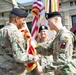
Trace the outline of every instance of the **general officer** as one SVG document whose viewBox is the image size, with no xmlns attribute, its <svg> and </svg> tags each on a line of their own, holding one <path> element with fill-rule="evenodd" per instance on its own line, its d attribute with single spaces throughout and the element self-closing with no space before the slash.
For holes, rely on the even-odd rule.
<svg viewBox="0 0 76 75">
<path fill-rule="evenodd" d="M 22 33 L 19 29 L 20 29 L 24 26 L 25 22 L 25 18 L 26 18 L 28 14 L 25 12 L 24 12 L 18 8 L 13 8 L 15 9 L 12 9 L 9 15 L 9 23 L 0 30 L 0 75 L 27 75 L 28 71 L 27 73 L 26 66 L 26 64 L 29 62 L 33 62 L 39 60 L 38 56 L 33 57 L 35 56 L 28 54 L 27 53 L 26 39 L 24 39 L 24 37 Z"/>
<path fill-rule="evenodd" d="M 61 19 L 61 14 L 58 12 L 54 12 L 50 13 L 46 13 L 45 16 L 48 21 L 48 24 L 51 30 L 55 30 L 57 33 L 56 37 L 55 38 L 51 44 L 50 41 L 45 42 L 47 43 L 42 43 L 38 44 L 36 50 L 37 48 L 37 53 L 41 54 L 45 56 L 46 55 L 50 55 L 52 52 L 53 58 L 53 65 L 52 66 L 48 65 L 49 67 L 47 68 L 53 67 L 54 69 L 54 71 L 55 75 L 72 75 L 76 74 L 76 64 L 74 60 L 72 59 L 73 49 L 74 38 L 74 34 L 72 33 L 63 26 L 61 21 L 62 17 Z"/>
</svg>

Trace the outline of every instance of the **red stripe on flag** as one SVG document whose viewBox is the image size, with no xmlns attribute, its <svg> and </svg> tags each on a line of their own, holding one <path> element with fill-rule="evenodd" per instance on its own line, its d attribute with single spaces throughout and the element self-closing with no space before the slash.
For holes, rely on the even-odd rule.
<svg viewBox="0 0 76 75">
<path fill-rule="evenodd" d="M 41 6 L 39 7 L 43 6 L 37 2 L 35 2 L 33 3 L 38 5 L 36 6 Z"/>
<path fill-rule="evenodd" d="M 35 16 L 32 22 L 32 26 L 37 18 Z"/>
<path fill-rule="evenodd" d="M 38 27 L 37 24 L 33 30 L 32 35 L 33 37 L 34 33 L 34 32 L 38 31 Z"/>
<path fill-rule="evenodd" d="M 38 35 L 37 36 L 36 34 L 35 39 L 38 39 Z"/>
</svg>

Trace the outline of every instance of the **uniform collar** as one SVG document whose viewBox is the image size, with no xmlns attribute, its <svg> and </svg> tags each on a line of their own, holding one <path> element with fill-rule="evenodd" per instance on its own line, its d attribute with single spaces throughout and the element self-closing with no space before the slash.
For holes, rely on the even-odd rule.
<svg viewBox="0 0 76 75">
<path fill-rule="evenodd" d="M 12 26 L 11 27 L 18 30 L 17 26 L 15 24 L 11 23 L 8 24 Z"/>
<path fill-rule="evenodd" d="M 60 35 L 64 30 L 67 31 L 66 27 L 64 25 L 58 32 L 56 35 L 56 37 Z"/>
</svg>

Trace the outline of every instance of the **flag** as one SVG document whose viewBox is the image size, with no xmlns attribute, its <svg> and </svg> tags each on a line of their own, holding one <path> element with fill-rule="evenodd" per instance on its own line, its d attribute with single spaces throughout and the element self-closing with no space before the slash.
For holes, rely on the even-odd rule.
<svg viewBox="0 0 76 75">
<path fill-rule="evenodd" d="M 40 17 L 40 14 L 43 9 L 43 4 L 41 0 L 38 0 L 34 1 L 32 8 L 33 17 L 32 24 L 32 29 L 31 33 L 32 37 L 36 40 L 38 39 L 38 27 L 39 29 L 38 21 Z"/>
<path fill-rule="evenodd" d="M 59 6 L 60 0 L 45 0 L 45 12 L 48 13 L 56 11 L 60 12 L 60 10 Z"/>
<path fill-rule="evenodd" d="M 27 54 L 30 54 L 35 56 L 36 55 L 36 51 L 34 47 L 35 47 L 36 44 L 34 39 L 32 39 L 32 37 L 28 30 L 24 28 L 23 28 L 19 30 L 23 33 L 24 37 L 27 41 Z M 27 66 L 27 70 L 30 72 L 34 69 L 35 69 L 37 65 L 36 62 L 31 62 L 26 65 Z"/>
<path fill-rule="evenodd" d="M 59 6 L 60 0 L 45 0 L 45 13 L 47 13 L 56 12 L 54 11 L 60 12 L 60 7 Z M 55 38 L 56 32 L 55 30 L 49 30 L 49 36 L 50 40 L 53 40 Z"/>
<path fill-rule="evenodd" d="M 37 36 L 34 35 L 34 31 L 36 35 L 37 33 L 38 35 L 38 24 L 37 23 L 40 16 L 40 14 L 42 7 L 41 9 L 42 3 L 38 0 L 39 1 L 35 1 L 33 4 L 32 14 L 33 13 L 34 14 L 32 24 L 33 24 L 32 28 L 33 32 L 32 30 L 32 37 L 31 34 L 29 34 L 27 30 L 21 30 L 24 34 L 25 38 L 27 38 L 27 53 L 30 54 L 34 55 L 35 56 L 36 55 L 36 51 L 34 47 L 35 47 L 36 43 L 35 46 L 33 43 L 35 43 L 34 40 L 35 39 L 37 39 Z M 31 62 L 27 64 L 27 69 L 29 72 L 36 68 L 36 67 L 38 63 L 39 62 Z M 33 41 L 32 39 L 33 36 Z"/>
</svg>

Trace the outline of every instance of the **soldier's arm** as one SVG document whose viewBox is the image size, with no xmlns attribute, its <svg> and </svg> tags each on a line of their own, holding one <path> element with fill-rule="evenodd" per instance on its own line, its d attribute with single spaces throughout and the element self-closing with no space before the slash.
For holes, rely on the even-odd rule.
<svg viewBox="0 0 76 75">
<path fill-rule="evenodd" d="M 14 57 L 17 62 L 25 63 L 34 62 L 35 61 L 35 57 L 32 55 L 27 53 L 27 50 L 24 49 L 21 43 L 19 43 L 15 41 L 13 43 L 12 41 L 13 54 Z"/>
<path fill-rule="evenodd" d="M 55 55 L 57 60 L 54 59 L 53 64 L 53 65 L 47 63 L 46 65 L 45 63 L 45 67 L 47 67 L 47 69 L 59 69 L 65 72 L 65 71 L 68 72 L 69 72 L 70 70 L 71 73 L 71 70 L 73 71 L 75 67 L 75 64 L 72 63 L 72 59 L 73 47 L 74 38 L 72 34 L 68 33 L 64 34 L 63 33 L 58 41 L 58 48 L 57 46 L 58 49 L 54 52 L 58 53 Z M 57 41 L 55 42 L 54 40 L 54 43 L 57 43 Z M 55 63 L 56 66 L 54 66 Z M 44 53 L 45 53 L 45 52 L 44 51 Z M 71 68 L 71 67 L 72 67 L 73 68 Z M 68 71 L 68 70 L 69 70 L 69 71 Z"/>
<path fill-rule="evenodd" d="M 60 39 L 59 43 L 60 41 L 58 49 L 59 48 L 60 48 L 58 52 L 58 53 L 57 57 L 59 62 L 66 64 L 67 64 L 72 60 L 73 46 L 74 38 L 72 34 L 68 32 L 68 33 L 65 34 L 65 33 L 61 35 Z"/>
<path fill-rule="evenodd" d="M 37 53 L 43 55 L 47 55 L 48 56 L 52 54 L 53 52 L 52 45 L 52 41 L 47 41 L 44 43 L 38 43 L 36 49 Z"/>
<path fill-rule="evenodd" d="M 16 36 L 14 32 L 10 34 L 13 34 L 13 36 L 10 36 L 9 34 L 9 38 L 11 43 L 13 56 L 16 61 L 22 63 L 26 63 L 26 64 L 30 62 L 34 62 L 36 58 L 37 60 L 37 57 L 35 57 L 32 55 L 27 53 L 27 47 L 26 50 L 22 41 L 21 37 L 18 37 L 18 35 Z M 18 39 L 20 39 L 21 41 L 19 43 Z M 23 39 L 23 41 L 24 41 L 24 40 Z"/>
<path fill-rule="evenodd" d="M 59 62 L 57 68 L 61 70 L 62 71 L 64 75 L 68 73 L 75 73 L 76 68 L 75 67 L 75 63 L 72 59 L 73 49 L 73 39 L 74 41 L 73 35 L 69 34 L 71 33 L 65 33 L 67 34 L 63 34 L 60 39 L 60 45 L 59 43 L 60 51 L 58 53 L 57 58 L 60 63 Z M 61 65 L 63 66 L 60 66 Z"/>
</svg>

